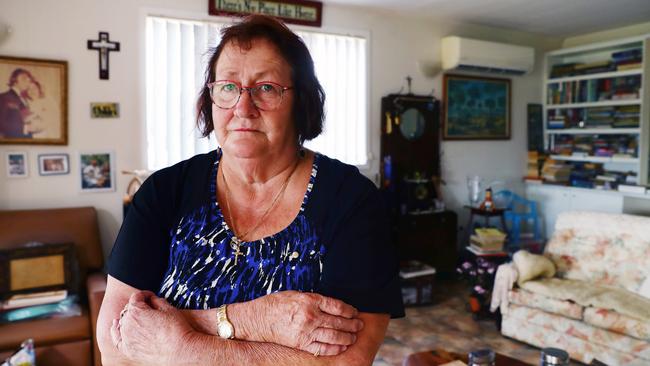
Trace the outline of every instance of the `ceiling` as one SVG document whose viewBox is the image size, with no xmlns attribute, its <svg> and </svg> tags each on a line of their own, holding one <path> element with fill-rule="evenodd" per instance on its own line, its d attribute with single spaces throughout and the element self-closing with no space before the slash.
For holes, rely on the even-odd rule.
<svg viewBox="0 0 650 366">
<path fill-rule="evenodd" d="M 354 5 L 393 11 L 406 15 L 456 22 L 460 22 L 504 28 L 554 37 L 566 37 L 650 21 L 650 0 L 321 0 L 326 4 Z"/>
</svg>

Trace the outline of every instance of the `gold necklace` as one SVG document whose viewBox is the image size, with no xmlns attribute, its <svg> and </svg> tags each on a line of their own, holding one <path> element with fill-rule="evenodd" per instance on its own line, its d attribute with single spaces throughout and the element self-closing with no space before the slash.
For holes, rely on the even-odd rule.
<svg viewBox="0 0 650 366">
<path fill-rule="evenodd" d="M 246 236 L 255 230 L 265 221 L 266 217 L 273 209 L 286 189 L 291 178 L 297 168 L 300 158 L 298 158 L 291 172 L 284 182 L 281 188 L 275 196 L 272 202 L 260 218 L 255 226 L 238 237 L 232 212 L 229 199 L 230 193 L 229 187 L 225 175 L 225 168 L 221 169 L 223 182 L 224 183 L 226 204 L 229 214 L 229 220 L 232 224 L 233 236 L 230 243 L 230 247 L 234 250 L 235 261 L 234 264 L 237 265 L 238 259 L 239 256 L 244 254 L 241 250 L 242 240 L 246 239 Z"/>
</svg>

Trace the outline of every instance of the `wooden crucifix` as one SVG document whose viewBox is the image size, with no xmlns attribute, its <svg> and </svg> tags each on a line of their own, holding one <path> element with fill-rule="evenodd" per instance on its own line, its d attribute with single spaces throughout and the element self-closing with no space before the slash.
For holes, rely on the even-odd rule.
<svg viewBox="0 0 650 366">
<path fill-rule="evenodd" d="M 120 51 L 120 43 L 118 42 L 109 41 L 109 36 L 108 32 L 99 32 L 99 40 L 87 40 L 87 48 L 90 50 L 95 50 L 99 51 L 99 75 L 100 79 L 105 80 L 109 79 L 109 51 Z"/>
</svg>

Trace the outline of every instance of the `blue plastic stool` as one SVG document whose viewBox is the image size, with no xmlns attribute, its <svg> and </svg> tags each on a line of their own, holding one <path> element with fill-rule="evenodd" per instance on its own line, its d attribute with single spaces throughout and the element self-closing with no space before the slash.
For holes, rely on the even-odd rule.
<svg viewBox="0 0 650 366">
<path fill-rule="evenodd" d="M 528 223 L 532 222 L 533 228 L 533 237 L 536 243 L 541 241 L 541 235 L 540 224 L 537 213 L 537 202 L 528 200 L 508 190 L 504 190 L 497 192 L 494 196 L 494 200 L 497 206 L 504 207 L 508 210 L 504 213 L 506 222 L 511 224 L 508 231 L 509 241 L 510 245 L 519 247 L 521 243 L 520 239 L 521 233 L 521 223 L 524 222 Z"/>
</svg>

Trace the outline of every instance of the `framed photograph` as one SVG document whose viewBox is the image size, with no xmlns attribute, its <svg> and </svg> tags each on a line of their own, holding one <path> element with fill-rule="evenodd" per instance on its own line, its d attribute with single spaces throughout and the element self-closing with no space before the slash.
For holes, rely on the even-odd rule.
<svg viewBox="0 0 650 366">
<path fill-rule="evenodd" d="M 445 74 L 443 80 L 443 140 L 501 140 L 510 139 L 510 127 L 511 123 L 510 110 L 510 97 L 511 91 L 509 79 L 481 77 Z"/>
<path fill-rule="evenodd" d="M 67 61 L 46 60 L 0 56 L 0 144 L 36 144 L 67 145 Z"/>
<path fill-rule="evenodd" d="M 322 21 L 322 2 L 310 0 L 208 0 L 209 15 L 224 16 L 244 16 L 250 14 L 264 14 L 279 18 L 288 23 L 311 26 L 321 27 Z"/>
<path fill-rule="evenodd" d="M 69 159 L 68 154 L 42 154 L 38 156 L 39 175 L 45 176 L 48 175 L 63 175 L 69 173 Z"/>
<path fill-rule="evenodd" d="M 112 152 L 88 152 L 86 153 L 80 153 L 80 163 L 79 168 L 81 192 L 92 192 L 115 191 L 115 172 L 114 161 Z"/>
<path fill-rule="evenodd" d="M 92 102 L 91 105 L 91 118 L 119 118 L 119 103 L 96 103 Z"/>
<path fill-rule="evenodd" d="M 28 177 L 28 171 L 27 152 L 6 152 L 6 158 L 7 176 L 11 178 L 21 178 Z"/>
</svg>

